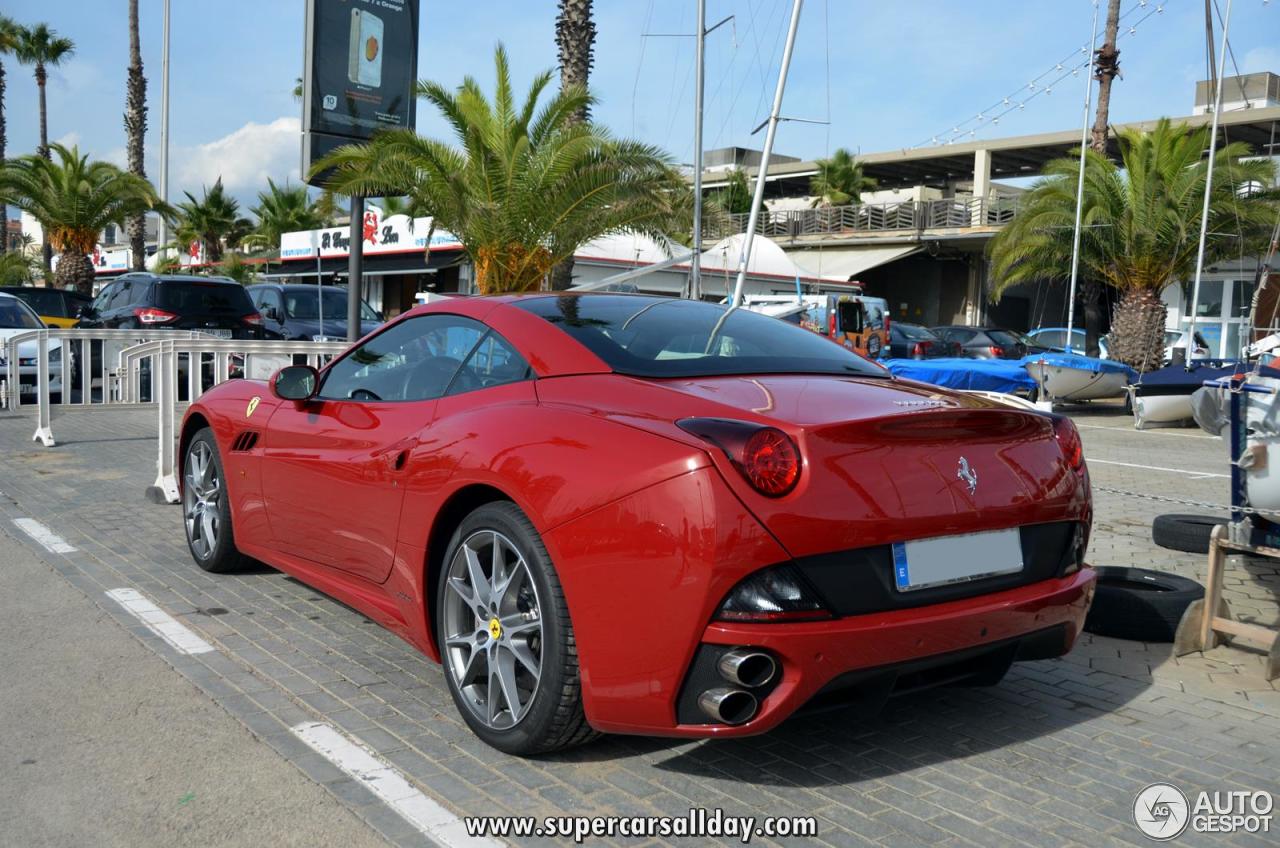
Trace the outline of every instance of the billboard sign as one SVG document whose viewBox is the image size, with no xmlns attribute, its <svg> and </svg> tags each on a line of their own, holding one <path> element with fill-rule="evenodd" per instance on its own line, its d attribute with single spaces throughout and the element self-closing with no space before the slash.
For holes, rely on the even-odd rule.
<svg viewBox="0 0 1280 848">
<path fill-rule="evenodd" d="M 306 47 L 303 92 L 303 173 L 308 172 L 311 160 L 339 145 L 368 140 L 377 129 L 414 127 L 418 42 L 418 0 L 306 0 Z"/>
<path fill-rule="evenodd" d="M 435 249 L 461 249 L 461 244 L 455 235 L 445 230 L 433 229 L 431 217 L 410 218 L 405 215 L 382 216 L 381 211 L 373 206 L 366 206 L 361 228 L 364 255 L 390 254 L 425 251 Z M 317 230 L 282 233 L 280 244 L 280 258 L 285 261 L 315 257 L 318 248 L 322 259 L 347 256 L 351 250 L 349 227 L 335 227 Z M 426 241 L 430 233 L 430 244 Z"/>
</svg>

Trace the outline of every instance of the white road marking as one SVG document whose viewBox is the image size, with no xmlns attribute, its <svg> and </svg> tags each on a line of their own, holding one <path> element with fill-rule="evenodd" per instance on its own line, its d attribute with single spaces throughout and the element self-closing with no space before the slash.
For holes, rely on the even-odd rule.
<svg viewBox="0 0 1280 848">
<path fill-rule="evenodd" d="M 107 591 L 106 595 L 121 605 L 124 609 L 142 622 L 145 626 L 179 652 L 187 654 L 197 654 L 215 651 L 214 647 L 159 608 L 140 592 L 131 588 L 120 588 Z"/>
<path fill-rule="evenodd" d="M 1220 478 L 1229 479 L 1231 475 L 1225 474 L 1147 465 L 1115 461 L 1104 460 L 1086 456 L 1087 464 L 1101 464 L 1114 465 L 1149 470 L 1182 474 L 1186 475 L 1191 479 Z"/>
<path fill-rule="evenodd" d="M 43 524 L 30 518 L 12 519 L 15 525 L 38 543 L 51 552 L 62 554 L 74 552 L 78 550 L 68 543 Z"/>
<path fill-rule="evenodd" d="M 1102 425 L 1084 424 L 1076 422 L 1077 428 L 1097 429 L 1148 436 L 1156 435 L 1203 439 L 1218 440 L 1218 437 L 1201 432 L 1180 432 L 1173 429 L 1161 428 L 1146 430 L 1140 430 L 1130 427 L 1121 427 Z"/>
<path fill-rule="evenodd" d="M 306 744 L 372 792 L 414 827 L 438 843 L 453 848 L 494 848 L 503 844 L 490 838 L 469 837 L 461 820 L 442 806 L 411 785 L 401 772 L 380 758 L 366 746 L 349 738 L 327 723 L 307 722 L 291 727 L 292 732 Z"/>
</svg>

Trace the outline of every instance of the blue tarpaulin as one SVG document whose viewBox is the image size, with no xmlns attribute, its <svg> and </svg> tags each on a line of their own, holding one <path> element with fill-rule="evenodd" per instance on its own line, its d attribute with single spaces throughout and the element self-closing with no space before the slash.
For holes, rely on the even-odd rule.
<svg viewBox="0 0 1280 848">
<path fill-rule="evenodd" d="M 1197 360 L 1190 370 L 1184 365 L 1171 365 L 1144 374 L 1135 382 L 1139 387 L 1139 395 L 1144 396 L 1190 394 L 1209 380 L 1228 378 L 1237 373 L 1245 373 L 1249 370 L 1246 364 L 1228 360 Z"/>
<path fill-rule="evenodd" d="M 955 358 L 939 358 L 924 360 L 902 359 L 885 359 L 880 362 L 896 376 L 958 390 L 980 390 L 1013 393 L 1030 391 L 1036 386 L 1021 360 L 986 360 Z"/>
</svg>

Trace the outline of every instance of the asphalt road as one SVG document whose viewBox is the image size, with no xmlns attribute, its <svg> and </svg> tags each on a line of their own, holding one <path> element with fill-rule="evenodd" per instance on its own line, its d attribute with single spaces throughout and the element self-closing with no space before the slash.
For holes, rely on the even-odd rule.
<svg viewBox="0 0 1280 848">
<path fill-rule="evenodd" d="M 18 846 L 290 846 L 385 846 L 385 841 L 340 802 L 269 748 L 11 537 L 0 530 L 0 766 L 0 844 Z"/>
</svg>

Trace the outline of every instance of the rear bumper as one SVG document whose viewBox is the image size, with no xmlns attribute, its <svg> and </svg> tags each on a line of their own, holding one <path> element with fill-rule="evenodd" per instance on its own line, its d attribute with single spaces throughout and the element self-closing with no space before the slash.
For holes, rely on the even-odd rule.
<svg viewBox="0 0 1280 848">
<path fill-rule="evenodd" d="M 737 726 L 710 724 L 676 724 L 664 727 L 612 725 L 606 721 L 593 722 L 600 730 L 684 737 L 736 737 L 768 732 L 822 692 L 875 678 L 878 683 L 924 669 L 945 680 L 948 664 L 960 665 L 989 649 L 1009 648 L 1011 658 L 1025 642 L 1022 658 L 1041 658 L 1068 653 L 1078 635 L 1093 595 L 1096 574 L 1087 567 L 1074 574 L 1000 592 L 923 607 L 849 617 L 831 621 L 774 625 L 713 623 L 706 628 L 701 640 L 706 645 L 747 646 L 769 650 L 779 662 L 780 676 L 751 721 Z"/>
</svg>

